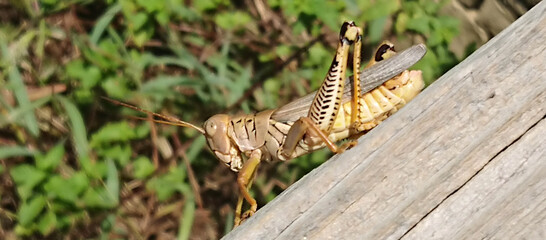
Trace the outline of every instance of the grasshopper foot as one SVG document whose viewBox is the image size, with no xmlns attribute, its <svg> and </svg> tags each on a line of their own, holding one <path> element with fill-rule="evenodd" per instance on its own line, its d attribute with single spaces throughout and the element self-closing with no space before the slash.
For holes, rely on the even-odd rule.
<svg viewBox="0 0 546 240">
<path fill-rule="evenodd" d="M 245 211 L 241 216 L 238 222 L 237 221 L 235 226 L 239 226 L 241 224 L 249 218 L 255 213 L 255 210 L 250 209 L 250 210 Z"/>
<path fill-rule="evenodd" d="M 244 214 L 238 215 L 236 217 L 234 223 L 234 227 L 236 227 L 240 225 L 254 214 L 257 210 L 257 204 L 255 205 L 251 205 L 251 208 L 243 213 Z"/>
<path fill-rule="evenodd" d="M 358 141 L 356 140 L 351 140 L 347 142 L 342 144 L 338 149 L 338 152 L 336 153 L 341 153 L 348 149 L 349 149 L 357 145 Z"/>
</svg>

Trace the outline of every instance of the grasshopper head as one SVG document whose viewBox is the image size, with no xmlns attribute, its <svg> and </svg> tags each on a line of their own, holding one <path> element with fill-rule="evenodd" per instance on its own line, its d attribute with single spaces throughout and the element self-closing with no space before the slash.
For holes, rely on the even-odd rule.
<svg viewBox="0 0 546 240">
<path fill-rule="evenodd" d="M 229 134 L 228 129 L 230 122 L 230 116 L 223 114 L 217 114 L 208 119 L 204 124 L 204 134 L 206 138 L 208 145 L 211 150 L 216 156 L 219 159 L 232 170 L 237 172 L 238 170 L 242 168 L 242 160 L 239 151 L 233 143 L 230 138 Z"/>
<path fill-rule="evenodd" d="M 119 105 L 154 116 L 163 120 L 152 119 L 153 122 L 170 125 L 193 128 L 204 135 L 211 150 L 220 160 L 234 171 L 241 169 L 243 164 L 240 152 L 232 142 L 231 142 L 228 129 L 230 122 L 230 118 L 228 115 L 222 114 L 215 115 L 208 119 L 204 124 L 204 129 L 187 122 L 185 122 L 177 118 L 164 115 L 145 110 L 135 106 L 112 99 L 103 96 L 102 98 L 115 104 Z M 147 118 L 135 117 L 137 119 L 148 120 Z"/>
</svg>

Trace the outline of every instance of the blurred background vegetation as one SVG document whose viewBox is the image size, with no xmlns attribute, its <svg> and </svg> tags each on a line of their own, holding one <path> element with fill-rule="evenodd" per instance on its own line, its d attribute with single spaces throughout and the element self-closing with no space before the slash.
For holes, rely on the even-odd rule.
<svg viewBox="0 0 546 240">
<path fill-rule="evenodd" d="M 21 237 L 58 239 L 63 236 L 68 239 L 94 238 L 107 239 L 174 239 L 216 239 L 230 231 L 237 194 L 236 175 L 217 161 L 207 148 L 203 137 L 193 130 L 170 126 L 161 126 L 129 118 L 139 114 L 100 99 L 105 96 L 131 103 L 145 109 L 178 117 L 191 123 L 200 124 L 215 113 L 247 113 L 277 107 L 316 89 L 322 81 L 333 56 L 341 23 L 350 19 L 365 28 L 363 56 L 367 59 L 377 44 L 386 39 L 392 40 L 400 51 L 416 43 L 425 43 L 430 51 L 414 68 L 422 69 L 427 85 L 455 65 L 476 48 L 476 44 L 460 46 L 457 55 L 450 45 L 461 29 L 460 20 L 439 13 L 452 1 L 351 0 L 335 1 L 307 0 L 298 1 L 282 0 L 204 0 L 194 1 L 102 0 L 0 0 L 0 239 L 15 239 Z M 320 151 L 285 163 L 263 164 L 252 189 L 261 207 L 302 176 L 329 158 L 329 151 Z"/>
</svg>

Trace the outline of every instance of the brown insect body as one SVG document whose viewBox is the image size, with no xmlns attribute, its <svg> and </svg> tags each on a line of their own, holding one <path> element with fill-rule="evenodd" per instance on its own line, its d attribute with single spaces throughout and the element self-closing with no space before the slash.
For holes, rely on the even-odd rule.
<svg viewBox="0 0 546 240">
<path fill-rule="evenodd" d="M 203 128 L 184 122 L 178 119 L 150 112 L 115 100 L 107 99 L 117 104 L 150 114 L 164 120 L 154 120 L 155 122 L 193 128 L 204 134 L 210 149 L 220 161 L 239 174 L 237 179 L 241 193 L 237 204 L 235 225 L 240 224 L 243 198 L 250 204 L 250 209 L 242 215 L 251 216 L 257 209 L 256 201 L 249 194 L 250 187 L 260 161 L 278 160 L 285 161 L 327 146 L 334 152 L 341 152 L 356 142 L 350 142 L 339 147 L 333 144 L 344 139 L 357 137 L 376 126 L 403 106 L 420 92 L 424 85 L 420 71 L 412 70 L 404 70 L 420 59 L 426 51 L 423 45 L 415 46 L 404 52 L 398 60 L 391 43 L 384 43 L 379 47 L 374 58 L 363 72 L 363 76 L 369 75 L 373 77 L 360 79 L 360 55 L 355 53 L 354 66 L 355 76 L 352 82 L 344 79 L 349 47 L 354 44 L 356 52 L 360 53 L 361 31 L 351 22 L 346 22 L 342 28 L 338 50 L 323 84 L 318 91 L 294 101 L 276 110 L 268 110 L 256 113 L 231 116 L 224 114 L 218 114 L 211 117 L 203 124 Z M 409 58 L 393 67 L 398 70 L 387 69 L 386 63 L 395 63 L 403 57 Z M 380 75 L 373 75 L 377 68 L 384 72 Z M 411 56 L 404 53 L 414 51 Z M 364 83 L 363 92 L 359 85 Z M 349 87 L 343 88 L 347 82 Z"/>
</svg>

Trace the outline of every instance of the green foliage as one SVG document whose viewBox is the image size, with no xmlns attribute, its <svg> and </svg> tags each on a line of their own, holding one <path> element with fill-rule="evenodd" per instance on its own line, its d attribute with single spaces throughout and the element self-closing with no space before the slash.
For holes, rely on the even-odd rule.
<svg viewBox="0 0 546 240">
<path fill-rule="evenodd" d="M 61 173 L 60 170 L 68 167 L 61 163 L 65 155 L 64 143 L 61 142 L 44 154 L 40 153 L 35 154 L 34 164 L 21 164 L 12 168 L 10 174 L 17 187 L 17 192 L 22 204 L 19 208 L 17 213 L 18 223 L 16 227 L 16 232 L 21 235 L 27 235 L 37 231 L 44 235 L 48 235 L 54 230 L 69 227 L 74 220 L 81 219 L 83 213 L 91 208 L 110 209 L 118 205 L 119 186 L 117 170 L 115 166 L 111 161 L 107 162 L 106 184 L 101 184 L 101 181 L 97 181 L 83 171 L 73 171 L 69 173 Z"/>
<path fill-rule="evenodd" d="M 451 41 L 458 33 L 458 21 L 450 17 L 436 15 L 441 6 L 447 2 L 446 0 L 438 2 L 420 0 L 418 1 L 408 1 L 403 4 L 405 11 L 399 14 L 395 24 L 395 29 L 398 35 L 402 35 L 405 31 L 410 30 L 414 31 L 426 37 L 426 43 L 429 50 L 424 58 L 414 66 L 414 69 L 419 69 L 423 70 L 423 76 L 428 86 L 431 82 L 436 78 L 459 62 L 460 60 L 456 59 L 455 55 L 447 50 L 448 46 Z"/>
<path fill-rule="evenodd" d="M 88 222 L 101 223 L 99 235 L 105 239 L 131 216 L 123 208 L 122 187 L 134 199 L 152 195 L 159 200 L 154 207 L 159 209 L 173 201 L 184 200 L 183 212 L 175 220 L 179 221 L 178 238 L 183 239 L 191 237 L 198 199 L 189 182 L 193 177 L 175 155 L 156 160 L 151 151 L 159 147 L 161 154 L 166 152 L 151 136 L 167 139 L 178 133 L 184 149 L 199 184 L 207 186 L 198 194 L 205 195 L 207 211 L 214 213 L 210 218 L 222 225 L 234 214 L 219 207 L 235 203 L 221 204 L 216 199 L 235 199 L 236 184 L 227 185 L 212 175 L 218 162 L 206 148 L 206 139 L 193 129 L 168 126 L 153 130 L 148 122 L 128 120 L 127 115 L 136 116 L 135 111 L 115 106 L 98 98 L 105 96 L 133 103 L 144 109 L 178 116 L 182 120 L 198 124 L 214 113 L 227 112 L 231 114 L 274 108 L 316 89 L 321 83 L 333 57 L 336 39 L 342 20 L 353 20 L 360 26 L 365 26 L 365 43 L 369 50 L 385 38 L 408 42 L 417 37 L 425 40 L 430 51 L 414 68 L 423 70 L 425 79 L 429 84 L 459 61 L 447 47 L 458 32 L 458 23 L 454 19 L 437 15 L 444 1 L 353 0 L 337 1 L 307 0 L 302 1 L 270 0 L 261 12 L 250 9 L 237 1 L 217 0 L 183 1 L 174 0 L 152 1 L 145 0 L 69 1 L 45 0 L 37 8 L 23 1 L 14 8 L 23 13 L 19 21 L 26 24 L 0 26 L 0 86 L 13 93 L 16 105 L 0 97 L 0 125 L 2 140 L 10 145 L 0 146 L 0 159 L 4 159 L 0 171 L 13 179 L 18 203 L 12 214 L 16 220 L 15 233 L 21 236 L 50 236 L 55 233 L 65 233 Z M 291 161 L 274 169 L 270 165 L 257 179 L 254 189 L 265 189 L 273 177 L 285 184 L 290 184 L 326 160 L 330 154 L 326 149 Z M 60 94 L 32 100 L 29 89 L 49 86 L 62 83 L 67 89 Z M 272 191 L 254 191 L 258 199 L 270 201 L 280 192 L 279 187 Z M 55 17 L 62 14 L 79 20 L 59 26 Z M 138 182 L 145 186 L 135 190 L 127 186 Z M 315 38 L 320 39 L 305 50 L 300 49 Z M 128 234 L 127 238 L 146 238 Z M 247 93 L 253 84 L 258 87 Z M 0 191 L 3 197 L 9 191 Z M 296 59 L 284 65 L 288 59 Z"/>
<path fill-rule="evenodd" d="M 4 68 L 8 73 L 8 78 L 9 82 L 8 89 L 12 91 L 19 104 L 21 108 L 31 109 L 31 104 L 29 100 L 27 92 L 26 92 L 22 77 L 17 67 L 13 54 L 8 51 L 8 46 L 7 40 L 2 33 L 0 36 L 0 51 L 2 54 L 2 64 Z M 36 137 L 39 133 L 37 120 L 32 112 L 27 112 L 23 114 L 23 120 L 21 123 L 32 135 Z M 32 36 L 27 34 L 22 37 L 22 41 L 26 45 Z"/>
<path fill-rule="evenodd" d="M 272 8 L 282 10 L 284 14 L 290 17 L 296 17 L 297 21 L 294 23 L 293 30 L 296 35 L 306 30 L 310 30 L 310 32 L 316 34 L 320 30 L 320 25 L 315 25 L 313 24 L 315 20 L 320 20 L 320 22 L 325 24 L 333 30 L 337 30 L 339 27 L 339 20 L 341 13 L 340 11 L 344 9 L 344 3 L 341 1 L 328 1 L 306 0 L 299 1 L 281 0 L 268 1 L 268 2 Z"/>
<path fill-rule="evenodd" d="M 215 16 L 215 23 L 220 27 L 226 30 L 230 31 L 242 29 L 245 25 L 249 24 L 252 20 L 251 16 L 245 12 L 241 11 L 237 11 L 235 12 L 229 12 L 219 14 Z"/>
<path fill-rule="evenodd" d="M 37 168 L 41 170 L 46 171 L 52 170 L 57 168 L 61 162 L 62 158 L 65 154 L 64 143 L 60 143 L 50 149 L 48 153 L 44 154 L 39 154 L 35 155 L 35 159 Z"/>
<path fill-rule="evenodd" d="M 143 179 L 149 176 L 155 171 L 155 166 L 151 163 L 150 159 L 144 156 L 141 156 L 134 160 L 134 170 L 133 175 L 138 179 Z"/>
<path fill-rule="evenodd" d="M 165 200 L 171 197 L 174 193 L 178 192 L 183 193 L 190 193 L 189 187 L 184 180 L 186 176 L 184 170 L 181 168 L 170 168 L 168 173 L 164 174 L 164 175 L 152 178 L 147 184 L 147 188 L 155 192 L 160 200 Z"/>
</svg>

